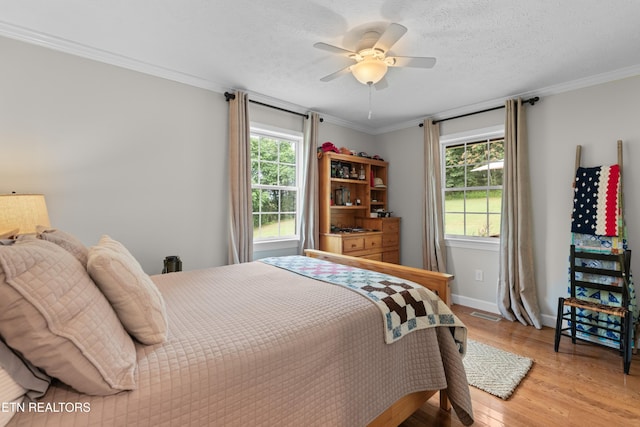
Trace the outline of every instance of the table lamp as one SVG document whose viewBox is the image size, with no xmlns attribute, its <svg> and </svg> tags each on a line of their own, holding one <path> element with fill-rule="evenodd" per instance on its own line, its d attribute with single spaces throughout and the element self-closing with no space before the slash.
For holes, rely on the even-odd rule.
<svg viewBox="0 0 640 427">
<path fill-rule="evenodd" d="M 0 233 L 17 230 L 17 234 L 28 234 L 35 233 L 38 225 L 50 227 L 50 223 L 45 200 L 44 195 L 40 194 L 11 194 L 0 195 Z"/>
</svg>

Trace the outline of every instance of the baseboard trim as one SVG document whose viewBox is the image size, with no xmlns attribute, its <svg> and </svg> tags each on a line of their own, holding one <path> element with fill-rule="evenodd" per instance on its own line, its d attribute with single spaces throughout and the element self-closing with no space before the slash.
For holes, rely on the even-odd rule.
<svg viewBox="0 0 640 427">
<path fill-rule="evenodd" d="M 452 294 L 452 300 L 453 304 L 457 304 L 476 309 L 485 311 L 490 313 L 501 314 L 496 303 L 486 301 L 454 294 Z M 548 327 L 555 328 L 556 320 L 555 316 L 550 315 L 546 314 L 541 314 L 541 319 L 542 325 Z"/>
<path fill-rule="evenodd" d="M 497 304 L 473 298 L 462 296 L 463 295 L 452 294 L 452 303 L 462 305 L 472 308 L 477 309 L 496 314 L 500 314 Z"/>
</svg>

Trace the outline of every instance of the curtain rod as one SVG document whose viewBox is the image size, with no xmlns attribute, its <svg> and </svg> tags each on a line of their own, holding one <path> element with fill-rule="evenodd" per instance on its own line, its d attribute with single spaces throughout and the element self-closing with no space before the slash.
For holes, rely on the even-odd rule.
<svg viewBox="0 0 640 427">
<path fill-rule="evenodd" d="M 306 119 L 310 118 L 308 114 L 301 113 L 294 111 L 275 106 L 264 103 L 250 99 L 249 100 L 250 103 L 253 103 L 270 108 L 285 112 L 296 115 L 301 116 Z M 224 95 L 227 102 L 232 99 L 235 99 L 235 94 L 230 93 L 225 91 Z M 320 118 L 319 121 L 323 123 L 324 118 Z"/>
<path fill-rule="evenodd" d="M 473 115 L 505 108 L 505 105 L 495 107 L 486 109 L 474 112 L 464 114 L 433 121 L 434 124 L 437 123 Z M 533 105 L 541 99 L 537 96 L 526 100 L 522 100 L 523 104 L 528 103 L 531 105 Z M 425 123 L 420 123 L 418 127 L 423 127 Z"/>
</svg>

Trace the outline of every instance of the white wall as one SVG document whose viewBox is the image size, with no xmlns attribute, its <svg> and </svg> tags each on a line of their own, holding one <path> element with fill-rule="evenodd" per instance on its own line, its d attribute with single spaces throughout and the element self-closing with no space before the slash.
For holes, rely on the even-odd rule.
<svg viewBox="0 0 640 427">
<path fill-rule="evenodd" d="M 617 159 L 616 140 L 624 140 L 625 214 L 631 248 L 640 241 L 639 221 L 640 203 L 635 185 L 640 177 L 635 165 L 640 161 L 640 127 L 637 120 L 637 100 L 640 93 L 640 77 L 635 77 L 545 97 L 535 106 L 527 106 L 527 114 L 530 158 L 536 281 L 543 322 L 550 326 L 554 325 L 558 297 L 566 295 L 568 255 L 570 240 L 570 217 L 572 206 L 572 180 L 574 169 L 576 144 L 583 145 L 582 165 L 591 166 L 616 163 Z M 403 217 L 401 256 L 403 264 L 422 267 L 421 245 L 418 213 L 420 208 L 417 196 L 421 190 L 420 178 L 422 173 L 423 133 L 421 128 L 410 128 L 377 136 L 377 141 L 385 150 L 391 162 L 389 183 L 392 209 Z M 459 247 L 448 247 L 448 271 L 456 276 L 451 288 L 455 299 L 464 304 L 495 311 L 498 273 L 498 252 Z M 504 109 L 441 123 L 441 136 L 504 123 Z M 476 268 L 484 271 L 484 281 L 476 281 L 474 275 Z M 632 269 L 638 271 L 640 264 L 638 257 L 632 257 Z"/>
<path fill-rule="evenodd" d="M 52 225 L 75 235 L 87 245 L 95 245 L 102 234 L 108 234 L 126 245 L 148 273 L 160 273 L 165 255 L 180 255 L 185 270 L 227 264 L 227 144 L 228 108 L 224 95 L 1 37 L 2 65 L 0 69 L 0 151 L 4 164 L 0 171 L 0 193 L 45 193 Z M 320 125 L 319 139 L 360 151 L 368 151 L 372 136 L 325 121 Z M 282 128 L 302 131 L 304 118 L 250 103 L 250 120 Z M 291 254 L 297 249 L 271 252 L 257 253 L 256 257 Z"/>
<path fill-rule="evenodd" d="M 640 94 L 640 76 L 626 79 L 543 98 L 540 104 L 530 108 L 528 118 L 530 145 L 530 163 L 534 172 L 532 187 L 533 194 L 536 277 L 542 312 L 555 317 L 557 298 L 566 293 L 568 247 L 570 243 L 570 218 L 572 207 L 572 182 L 574 170 L 576 145 L 582 145 L 582 166 L 591 166 L 615 164 L 617 160 L 616 140 L 623 139 L 624 206 L 630 249 L 638 248 L 640 244 L 640 205 L 639 194 L 636 184 L 640 179 L 636 165 L 640 164 L 640 128 L 638 124 L 637 101 Z M 640 258 L 632 256 L 632 270 L 640 271 Z"/>
<path fill-rule="evenodd" d="M 53 225 L 77 235 L 86 245 L 94 245 L 104 232 L 121 241 L 136 255 L 148 273 L 160 273 L 165 255 L 181 255 L 185 270 L 227 263 L 227 106 L 223 95 L 0 37 L 2 60 L 0 71 L 0 152 L 4 163 L 0 171 L 0 192 L 45 193 Z M 555 318 L 557 298 L 565 293 L 571 202 L 571 185 L 576 144 L 583 144 L 583 165 L 615 163 L 617 138 L 625 141 L 625 208 L 631 248 L 640 241 L 639 221 L 640 207 L 637 190 L 640 135 L 636 103 L 640 90 L 640 76 L 542 98 L 534 107 L 528 107 L 528 119 L 534 213 L 535 258 L 539 300 L 547 325 Z M 327 121 L 320 125 L 319 140 L 384 157 L 389 163 L 389 208 L 402 217 L 401 258 L 405 265 L 422 266 L 421 239 L 423 132 L 418 125 L 374 137 Z M 449 270 L 456 275 L 452 291 L 459 297 L 482 308 L 495 306 L 498 254 L 467 248 L 449 247 Z M 443 122 L 440 134 L 444 135 L 503 123 L 504 110 Z M 251 119 L 282 127 L 302 126 L 301 118 L 252 105 Z M 474 281 L 474 269 L 484 270 L 484 282 Z M 640 267 L 638 257 L 633 257 L 632 266 L 637 272 Z"/>
<path fill-rule="evenodd" d="M 4 164 L 0 171 L 0 192 L 45 193 L 52 225 L 75 234 L 87 245 L 95 244 L 103 232 L 123 242 L 150 273 L 160 273 L 165 255 L 180 255 L 185 269 L 224 264 L 226 260 L 227 201 L 226 182 L 227 107 L 223 95 L 0 37 L 2 64 L 0 71 L 0 151 Z"/>
</svg>

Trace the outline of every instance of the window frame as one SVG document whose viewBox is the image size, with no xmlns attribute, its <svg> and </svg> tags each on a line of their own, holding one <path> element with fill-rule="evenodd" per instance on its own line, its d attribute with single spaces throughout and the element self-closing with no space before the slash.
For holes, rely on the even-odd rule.
<svg viewBox="0 0 640 427">
<path fill-rule="evenodd" d="M 446 148 L 453 145 L 485 141 L 505 137 L 505 132 L 504 125 L 499 125 L 462 132 L 445 135 L 440 136 L 441 172 L 441 194 L 443 202 L 442 207 L 444 220 L 446 214 L 445 210 L 446 176 Z M 497 251 L 500 241 L 500 237 L 490 237 L 478 236 L 445 234 L 445 245 L 451 247 L 459 247 L 471 249 L 483 249 Z"/>
<path fill-rule="evenodd" d="M 304 141 L 302 132 L 277 127 L 261 123 L 250 122 L 250 138 L 255 135 L 263 136 L 282 140 L 291 141 L 296 144 L 295 150 L 296 186 L 266 186 L 257 188 L 278 188 L 289 191 L 294 187 L 296 192 L 296 212 L 295 235 L 289 236 L 281 236 L 270 238 L 253 238 L 254 249 L 260 251 L 293 248 L 298 246 L 300 239 L 300 234 L 301 212 L 302 207 L 301 198 L 302 189 L 301 185 L 302 181 L 302 154 Z M 252 192 L 255 187 L 252 181 L 251 186 Z"/>
</svg>

